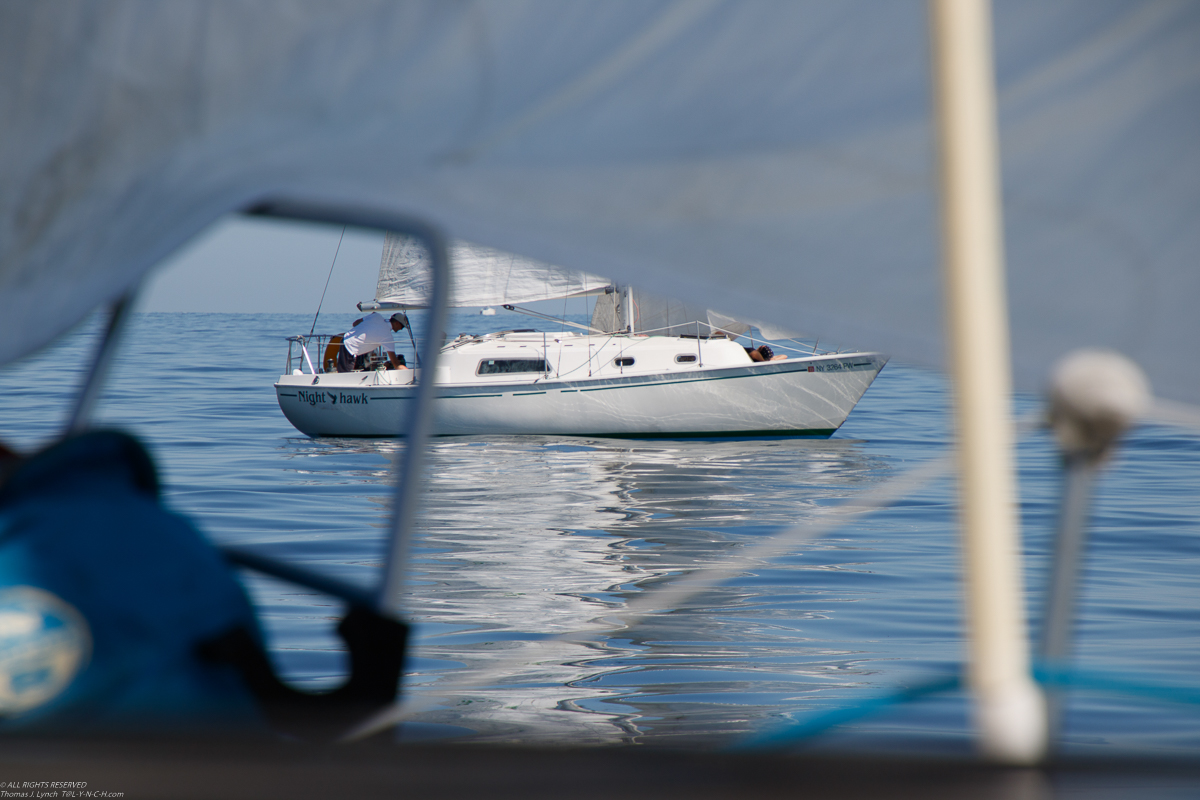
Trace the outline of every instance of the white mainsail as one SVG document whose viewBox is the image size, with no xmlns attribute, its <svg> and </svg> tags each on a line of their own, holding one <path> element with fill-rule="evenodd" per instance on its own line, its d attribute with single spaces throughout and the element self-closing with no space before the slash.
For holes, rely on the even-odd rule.
<svg viewBox="0 0 1200 800">
<path fill-rule="evenodd" d="M 459 240 L 450 247 L 450 259 L 454 267 L 454 280 L 450 304 L 454 307 L 478 307 L 587 296 L 602 293 L 612 285 L 607 279 L 579 271 L 570 270 Z M 426 308 L 431 290 L 431 275 L 427 251 L 417 240 L 389 231 L 385 238 L 374 302 L 359 303 L 360 310 Z"/>
</svg>

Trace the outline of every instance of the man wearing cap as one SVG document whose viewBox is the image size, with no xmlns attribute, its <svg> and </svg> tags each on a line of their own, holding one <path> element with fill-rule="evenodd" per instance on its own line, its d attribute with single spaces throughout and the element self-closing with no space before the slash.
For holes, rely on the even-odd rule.
<svg viewBox="0 0 1200 800">
<path fill-rule="evenodd" d="M 337 372 L 348 372 L 364 369 L 366 357 L 376 349 L 382 347 L 387 354 L 392 369 L 407 369 L 404 356 L 395 354 L 393 333 L 404 329 L 407 325 L 407 317 L 402 313 L 396 313 L 388 320 L 379 314 L 374 312 L 354 323 L 354 327 L 343 335 L 342 343 L 337 355 Z"/>
</svg>

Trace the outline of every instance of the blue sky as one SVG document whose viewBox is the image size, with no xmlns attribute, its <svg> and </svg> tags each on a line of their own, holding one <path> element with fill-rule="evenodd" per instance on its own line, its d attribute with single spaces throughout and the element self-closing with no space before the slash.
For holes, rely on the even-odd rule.
<svg viewBox="0 0 1200 800">
<path fill-rule="evenodd" d="M 178 312 L 284 313 L 315 313 L 337 249 L 341 227 L 258 219 L 231 215 L 218 221 L 154 270 L 143 289 L 138 308 L 143 311 Z M 322 311 L 355 312 L 355 302 L 373 299 L 384 233 L 347 228 L 337 257 Z"/>
</svg>

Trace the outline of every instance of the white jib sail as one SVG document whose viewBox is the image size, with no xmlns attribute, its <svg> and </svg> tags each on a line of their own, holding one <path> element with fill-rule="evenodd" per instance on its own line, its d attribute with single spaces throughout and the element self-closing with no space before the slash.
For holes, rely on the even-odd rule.
<svg viewBox="0 0 1200 800">
<path fill-rule="evenodd" d="M 476 307 L 585 296 L 602 293 L 611 284 L 607 279 L 581 272 L 562 268 L 478 245 L 458 241 L 450 246 L 450 259 L 453 269 L 453 283 L 450 305 L 454 307 Z M 430 293 L 430 274 L 428 253 L 419 242 L 405 235 L 388 232 L 385 239 L 374 303 L 359 303 L 361 310 L 426 307 Z"/>
<path fill-rule="evenodd" d="M 632 287 L 622 287 L 621 291 L 614 291 L 597 300 L 591 324 L 594 329 L 611 332 L 630 330 L 639 333 L 670 336 L 686 335 L 707 337 L 718 331 L 739 335 L 749 330 L 750 325 L 718 312 L 672 299 L 659 297 Z"/>
</svg>

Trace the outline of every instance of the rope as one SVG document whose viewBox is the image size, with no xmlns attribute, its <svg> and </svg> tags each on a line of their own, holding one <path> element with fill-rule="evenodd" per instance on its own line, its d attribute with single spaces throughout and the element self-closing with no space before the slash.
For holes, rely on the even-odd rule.
<svg viewBox="0 0 1200 800">
<path fill-rule="evenodd" d="M 731 749 L 736 751 L 774 749 L 780 749 L 817 736 L 833 728 L 871 716 L 887 709 L 933 695 L 957 690 L 964 687 L 959 673 L 936 678 L 913 686 L 876 694 L 855 704 L 818 713 L 798 722 L 779 727 L 764 734 L 755 735 L 741 741 Z"/>
<path fill-rule="evenodd" d="M 1112 694 L 1134 696 L 1171 704 L 1200 705 L 1200 687 L 1179 685 L 1137 682 L 1115 673 L 1083 670 L 1074 670 L 1054 665 L 1048 661 L 1034 665 L 1033 676 L 1036 681 L 1047 688 L 1056 691 L 1064 691 L 1068 689 L 1080 689 Z"/>
<path fill-rule="evenodd" d="M 851 705 L 816 713 L 805 718 L 744 739 L 733 747 L 735 751 L 779 749 L 805 741 L 839 726 L 860 720 L 894 707 L 935 695 L 967 688 L 960 672 L 938 677 L 911 686 L 877 693 Z M 1114 673 L 1069 669 L 1045 662 L 1034 665 L 1032 678 L 1049 691 L 1062 692 L 1069 689 L 1080 689 L 1112 694 L 1137 697 L 1175 705 L 1200 705 L 1200 687 L 1192 686 L 1138 682 Z"/>
</svg>

